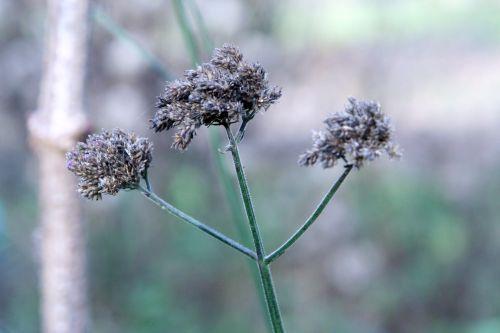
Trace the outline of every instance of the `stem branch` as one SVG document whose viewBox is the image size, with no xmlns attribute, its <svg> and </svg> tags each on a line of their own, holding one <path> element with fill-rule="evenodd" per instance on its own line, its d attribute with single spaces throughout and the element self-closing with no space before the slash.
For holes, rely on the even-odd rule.
<svg viewBox="0 0 500 333">
<path fill-rule="evenodd" d="M 249 243 L 251 237 L 246 228 L 242 208 L 238 199 L 238 194 L 236 190 L 233 186 L 231 177 L 223 161 L 221 154 L 217 154 L 220 146 L 220 142 L 218 134 L 214 129 L 209 129 L 210 147 L 215 160 L 216 172 L 222 184 L 224 194 L 232 216 L 232 220 L 237 230 L 241 242 L 245 243 Z M 201 64 L 200 48 L 197 44 L 194 29 L 187 18 L 188 14 L 186 9 L 181 0 L 172 0 L 178 22 L 180 26 L 185 43 L 189 51 L 193 65 Z M 194 0 L 189 0 L 187 5 L 192 13 L 201 35 L 205 53 L 208 54 L 213 50 L 213 42 L 207 29 L 200 11 Z M 260 279 L 257 267 L 253 266 L 253 262 L 249 262 L 249 266 L 254 284 L 257 290 L 258 296 L 262 311 L 265 317 L 267 312 L 265 296 L 260 284 Z M 237 142 L 241 141 L 246 121 L 243 121 L 242 127 L 237 139 Z M 265 324 L 269 325 L 268 320 Z"/>
<path fill-rule="evenodd" d="M 265 256 L 263 242 L 261 238 L 256 219 L 248 185 L 240 158 L 236 141 L 228 125 L 224 125 L 230 142 L 230 147 L 242 197 L 247 215 L 252 235 L 257 256 L 257 260 L 261 281 L 272 326 L 274 333 L 284 333 L 285 331 L 282 321 L 278 302 L 269 265 L 266 264 L 264 260 Z"/>
<path fill-rule="evenodd" d="M 153 192 L 149 191 L 145 188 L 139 185 L 138 190 L 145 196 L 154 203 L 171 214 L 184 221 L 196 227 L 211 236 L 242 253 L 251 259 L 256 260 L 257 258 L 256 254 L 251 250 L 221 233 L 215 229 L 206 225 L 173 206 L 161 198 Z"/>
<path fill-rule="evenodd" d="M 349 164 L 345 166 L 345 170 L 339 178 L 333 185 L 325 196 L 315 210 L 301 227 L 284 243 L 280 247 L 270 254 L 265 258 L 265 263 L 268 264 L 272 262 L 279 257 L 299 239 L 302 235 L 317 219 L 321 214 L 334 195 L 337 191 L 352 169 L 353 165 Z"/>
</svg>

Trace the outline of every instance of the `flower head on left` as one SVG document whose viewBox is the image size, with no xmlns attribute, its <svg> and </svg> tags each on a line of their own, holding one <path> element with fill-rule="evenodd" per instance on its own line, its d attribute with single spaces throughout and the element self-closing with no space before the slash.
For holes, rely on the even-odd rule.
<svg viewBox="0 0 500 333">
<path fill-rule="evenodd" d="M 122 189 L 134 189 L 139 185 L 141 178 L 145 178 L 152 159 L 152 144 L 147 138 L 139 137 L 133 133 L 126 132 L 120 129 L 109 131 L 104 130 L 100 133 L 90 135 L 85 142 L 80 142 L 70 151 L 66 155 L 68 169 L 79 177 L 78 191 L 84 198 L 100 200 L 103 194 L 115 195 Z"/>
</svg>

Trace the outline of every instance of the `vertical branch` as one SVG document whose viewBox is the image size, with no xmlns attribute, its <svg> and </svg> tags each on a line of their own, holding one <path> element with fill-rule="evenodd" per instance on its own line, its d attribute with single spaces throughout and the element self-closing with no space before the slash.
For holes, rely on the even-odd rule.
<svg viewBox="0 0 500 333">
<path fill-rule="evenodd" d="M 214 129 L 209 129 L 210 148 L 215 164 L 217 175 L 222 186 L 223 192 L 231 214 L 231 219 L 243 244 L 247 244 L 252 241 L 245 224 L 244 216 L 241 205 L 237 198 L 239 195 L 233 184 L 232 177 L 228 169 L 225 165 L 223 156 L 217 151 L 221 145 L 221 141 L 218 134 Z M 185 42 L 190 52 L 192 64 L 195 65 L 201 62 L 196 41 L 193 30 L 187 19 L 186 8 L 181 0 L 172 0 L 178 22 L 182 31 Z M 202 40 L 204 44 L 205 52 L 210 53 L 213 46 L 213 42 L 210 37 L 201 13 L 194 0 L 191 0 L 187 2 L 194 14 L 195 20 L 202 35 Z M 249 268 L 256 291 L 258 295 L 258 298 L 264 317 L 267 313 L 265 296 L 260 284 L 259 270 L 255 266 L 253 262 L 248 261 Z M 269 322 L 265 321 L 270 330 Z"/>
<path fill-rule="evenodd" d="M 270 320 L 274 333 L 283 333 L 285 330 L 283 325 L 278 301 L 275 290 L 270 267 L 265 261 L 265 253 L 263 241 L 261 237 L 256 219 L 249 188 L 239 154 L 237 143 L 228 124 L 225 127 L 230 144 L 230 148 L 240 188 L 241 195 L 243 200 L 254 243 L 257 260 L 257 264 L 265 297 Z"/>
<path fill-rule="evenodd" d="M 203 44 L 205 52 L 210 53 L 214 47 L 213 42 L 211 38 L 206 25 L 204 19 L 198 6 L 196 5 L 195 0 L 188 0 L 187 2 L 194 17 L 197 25 L 198 30 L 201 35 L 201 40 Z"/>
<path fill-rule="evenodd" d="M 190 55 L 193 65 L 197 65 L 200 60 L 200 56 L 199 49 L 194 33 L 188 20 L 184 6 L 183 0 L 173 0 L 172 2 L 178 23 L 189 51 Z"/>
<path fill-rule="evenodd" d="M 40 283 L 42 302 L 41 308 L 44 333 L 82 333 L 88 331 L 88 317 L 85 263 L 85 242 L 78 198 L 75 189 L 75 181 L 71 174 L 66 170 L 65 153 L 83 134 L 88 126 L 82 108 L 85 66 L 87 49 L 87 27 L 88 5 L 87 0 L 48 0 L 48 9 L 45 59 L 39 99 L 39 108 L 28 118 L 28 127 L 33 148 L 39 160 L 39 195 L 41 239 L 40 252 L 41 279 Z"/>
</svg>

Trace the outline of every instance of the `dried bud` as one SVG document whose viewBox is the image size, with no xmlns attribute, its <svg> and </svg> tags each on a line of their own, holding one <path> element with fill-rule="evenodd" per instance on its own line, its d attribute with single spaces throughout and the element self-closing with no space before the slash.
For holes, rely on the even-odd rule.
<svg viewBox="0 0 500 333">
<path fill-rule="evenodd" d="M 382 113 L 379 103 L 371 101 L 359 101 L 351 97 L 348 102 L 344 111 L 333 115 L 325 120 L 326 128 L 327 129 L 313 133 L 313 147 L 301 156 L 300 155 L 299 164 L 305 166 L 313 165 L 319 161 L 324 168 L 333 167 L 340 158 L 348 164 L 352 164 L 358 168 L 364 165 L 365 161 L 371 161 L 378 157 L 385 151 L 392 158 L 401 156 L 398 147 L 391 141 L 393 130 L 388 117 Z"/>
<path fill-rule="evenodd" d="M 172 147 L 182 150 L 186 149 L 200 126 L 221 125 L 228 125 L 242 121 L 246 123 L 253 118 L 258 111 L 265 110 L 281 96 L 280 88 L 269 85 L 266 72 L 261 65 L 246 63 L 239 49 L 226 43 L 222 48 L 215 50 L 213 57 L 209 62 L 203 64 L 196 69 L 186 71 L 183 80 L 178 80 L 168 83 L 162 96 L 158 98 L 156 114 L 151 121 L 152 128 L 157 132 L 177 127 Z"/>
<path fill-rule="evenodd" d="M 77 191 L 83 196 L 89 199 L 101 199 L 103 194 L 116 195 L 120 189 L 132 189 L 137 187 L 142 177 L 144 177 L 152 159 L 152 143 L 146 138 L 137 137 L 134 133 L 128 133 L 115 128 L 112 132 L 104 131 L 99 134 L 90 135 L 85 143 L 79 142 L 72 151 L 67 153 L 67 168 L 80 178 Z"/>
</svg>

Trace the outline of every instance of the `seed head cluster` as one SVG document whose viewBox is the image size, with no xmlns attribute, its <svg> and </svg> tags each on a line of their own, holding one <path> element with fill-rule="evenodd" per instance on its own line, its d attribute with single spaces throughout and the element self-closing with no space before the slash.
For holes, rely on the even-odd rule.
<svg viewBox="0 0 500 333">
<path fill-rule="evenodd" d="M 299 157 L 299 165 L 309 166 L 319 163 L 325 168 L 333 167 L 339 160 L 343 160 L 348 164 L 352 164 L 359 169 L 365 162 L 374 160 L 384 152 L 392 158 L 401 156 L 397 146 L 392 141 L 393 130 L 389 118 L 382 112 L 379 104 L 372 101 L 359 101 L 351 97 L 343 112 L 335 113 L 324 121 L 327 129 L 313 133 L 313 147 Z"/>
<path fill-rule="evenodd" d="M 281 88 L 269 84 L 266 71 L 259 63 L 247 63 L 237 47 L 225 43 L 222 48 L 216 49 L 210 61 L 202 64 L 195 69 L 186 71 L 183 78 L 168 83 L 163 94 L 158 97 L 156 113 L 151 121 L 151 128 L 158 132 L 175 128 L 173 147 L 180 150 L 185 150 L 196 134 L 197 129 L 202 126 L 241 124 L 238 136 L 241 140 L 246 125 L 258 112 L 266 110 L 281 97 Z M 86 142 L 80 142 L 66 156 L 68 169 L 79 177 L 78 192 L 86 198 L 100 200 L 103 194 L 116 195 L 121 189 L 137 189 L 142 178 L 146 178 L 148 169 L 151 163 L 153 146 L 149 139 L 118 129 L 88 136 Z M 391 158 L 400 156 L 399 147 L 392 142 L 393 130 L 389 118 L 382 113 L 380 105 L 372 101 L 365 101 L 349 98 L 344 110 L 331 116 L 324 121 L 326 128 L 313 133 L 313 147 L 299 157 L 299 165 L 310 166 L 320 163 L 324 168 L 333 167 L 340 160 L 358 168 L 386 153 Z"/>
<path fill-rule="evenodd" d="M 78 185 L 78 191 L 84 198 L 100 200 L 103 194 L 116 195 L 120 189 L 135 189 L 143 176 L 144 177 L 152 159 L 152 143 L 146 138 L 138 137 L 133 133 L 128 133 L 119 129 L 109 131 L 103 131 L 99 134 L 90 135 L 85 142 L 78 143 L 66 156 L 68 169 L 80 178 Z"/>
<path fill-rule="evenodd" d="M 151 122 L 153 129 L 158 132 L 176 127 L 176 131 L 172 147 L 182 150 L 186 149 L 200 126 L 221 125 L 228 125 L 242 121 L 245 124 L 254 117 L 257 112 L 265 110 L 281 97 L 281 89 L 275 86 L 270 86 L 264 68 L 258 63 L 251 64 L 244 61 L 243 56 L 238 48 L 225 43 L 222 48 L 216 49 L 211 60 L 199 66 L 195 69 L 186 71 L 182 80 L 176 80 L 168 83 L 163 94 L 158 98 L 157 111 Z"/>
</svg>

